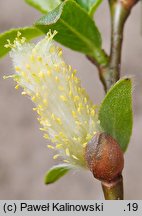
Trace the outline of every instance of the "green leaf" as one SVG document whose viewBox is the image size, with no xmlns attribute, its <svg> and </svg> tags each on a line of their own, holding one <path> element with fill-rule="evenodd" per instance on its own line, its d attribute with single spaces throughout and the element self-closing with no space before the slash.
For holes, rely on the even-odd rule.
<svg viewBox="0 0 142 216">
<path fill-rule="evenodd" d="M 49 184 L 53 183 L 59 179 L 72 169 L 72 166 L 67 164 L 59 164 L 61 165 L 54 166 L 46 173 L 45 178 L 44 180 L 45 184 Z"/>
<path fill-rule="evenodd" d="M 46 13 L 53 10 L 54 9 L 61 3 L 61 0 L 25 0 L 25 2 L 29 4 L 31 6 L 43 13 Z"/>
<path fill-rule="evenodd" d="M 12 29 L 6 32 L 0 34 L 0 58 L 6 55 L 10 50 L 10 48 L 6 48 L 4 47 L 7 43 L 7 39 L 8 39 L 13 43 L 17 35 L 18 31 L 20 31 L 21 32 L 23 37 L 24 37 L 28 40 L 30 40 L 39 36 L 43 35 L 43 33 L 38 29 L 34 27 L 24 27 L 26 28 L 22 28 Z"/>
<path fill-rule="evenodd" d="M 92 16 L 95 12 L 100 4 L 101 4 L 103 0 L 74 0 L 82 7 Z"/>
<path fill-rule="evenodd" d="M 133 120 L 132 107 L 132 81 L 128 77 L 117 82 L 109 91 L 103 101 L 100 108 L 99 113 L 99 118 L 101 125 L 102 129 L 109 134 L 118 141 L 122 150 L 126 151 L 130 138 L 132 131 Z"/>
<path fill-rule="evenodd" d="M 58 33 L 55 37 L 55 40 L 68 47 L 74 50 L 82 52 L 89 55 L 93 55 L 94 57 L 94 53 L 99 56 L 101 49 L 102 42 L 101 40 L 101 36 L 94 22 L 89 16 L 76 2 L 69 0 L 68 0 L 59 5 L 58 7 L 44 16 L 36 23 L 36 27 L 37 27 L 44 32 L 47 33 L 49 29 L 56 30 L 58 31 Z"/>
</svg>

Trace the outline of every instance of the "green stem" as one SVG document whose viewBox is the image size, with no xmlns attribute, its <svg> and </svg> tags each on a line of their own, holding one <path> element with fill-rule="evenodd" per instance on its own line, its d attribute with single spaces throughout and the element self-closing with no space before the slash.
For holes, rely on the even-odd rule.
<svg viewBox="0 0 142 216">
<path fill-rule="evenodd" d="M 123 179 L 121 175 L 119 178 L 114 181 L 109 183 L 103 182 L 102 183 L 102 187 L 104 194 L 105 200 L 123 200 Z"/>
</svg>

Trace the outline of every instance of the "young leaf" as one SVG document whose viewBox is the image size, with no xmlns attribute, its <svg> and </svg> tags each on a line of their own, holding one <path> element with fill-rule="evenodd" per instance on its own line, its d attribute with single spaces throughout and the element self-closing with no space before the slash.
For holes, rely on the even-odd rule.
<svg viewBox="0 0 142 216">
<path fill-rule="evenodd" d="M 45 184 L 49 184 L 53 183 L 59 179 L 63 176 L 68 172 L 70 171 L 72 167 L 70 166 L 72 165 L 64 164 L 59 164 L 61 165 L 54 166 L 46 173 L 45 178 L 44 180 Z"/>
<path fill-rule="evenodd" d="M 118 141 L 122 150 L 125 151 L 127 148 L 130 138 L 132 131 L 132 126 L 133 122 L 132 117 L 132 84 L 131 79 L 127 78 L 126 78 L 117 82 L 110 90 L 107 94 L 102 103 L 99 112 L 99 118 L 101 125 L 102 129 L 109 134 Z"/>
<path fill-rule="evenodd" d="M 53 10 L 54 9 L 61 3 L 61 0 L 25 0 L 25 2 L 29 4 L 31 6 L 43 13 L 46 13 Z"/>
<path fill-rule="evenodd" d="M 24 27 L 26 28 L 22 28 L 12 29 L 6 32 L 0 34 L 0 58 L 7 54 L 10 50 L 10 48 L 5 48 L 5 44 L 7 44 L 7 40 L 8 38 L 11 42 L 12 44 L 15 39 L 17 35 L 18 31 L 21 32 L 23 37 L 26 37 L 27 40 L 30 40 L 37 37 L 42 35 L 43 33 L 38 29 L 34 27 Z"/>
<path fill-rule="evenodd" d="M 92 16 L 94 14 L 98 7 L 102 2 L 102 0 L 74 0 L 82 7 Z"/>
<path fill-rule="evenodd" d="M 55 40 L 68 47 L 74 50 L 76 50 L 84 53 L 90 55 L 94 55 L 94 52 L 97 52 L 98 55 L 101 48 L 102 41 L 101 40 L 101 36 L 94 22 L 93 21 L 85 11 L 74 1 L 68 0 L 59 5 L 58 7 L 44 16 L 36 23 L 36 27 L 37 27 L 41 30 L 46 33 L 50 29 L 57 30 L 58 34 L 55 36 Z"/>
</svg>

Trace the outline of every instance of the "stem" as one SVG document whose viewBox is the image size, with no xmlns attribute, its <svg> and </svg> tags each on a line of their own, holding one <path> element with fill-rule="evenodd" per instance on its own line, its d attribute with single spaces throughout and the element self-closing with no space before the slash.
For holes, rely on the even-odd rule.
<svg viewBox="0 0 142 216">
<path fill-rule="evenodd" d="M 119 0 L 115 1 L 113 0 L 108 1 L 110 2 L 111 20 L 112 31 L 111 32 L 111 50 L 110 55 L 109 72 L 109 82 L 107 88 L 109 89 L 120 77 L 121 59 L 122 47 L 123 37 L 124 25 L 130 13 L 130 10 L 125 8 L 121 1 Z"/>
<path fill-rule="evenodd" d="M 104 194 L 105 200 L 123 200 L 123 180 L 122 176 L 118 176 L 120 177 L 114 181 L 109 183 L 103 182 L 102 183 L 102 187 Z"/>
<path fill-rule="evenodd" d="M 102 58 L 100 58 L 100 55 L 97 55 L 97 51 L 95 52 L 93 57 L 88 56 L 88 58 L 93 64 L 97 66 L 99 72 L 99 76 L 102 83 L 104 87 L 105 92 L 107 92 L 111 87 L 113 85 L 117 82 L 120 77 L 121 61 L 122 46 L 123 40 L 124 25 L 133 7 L 139 0 L 109 0 L 109 3 L 111 15 L 111 41 L 110 58 L 105 55 L 105 51 L 104 53 L 102 49 L 103 56 L 102 54 Z"/>
</svg>

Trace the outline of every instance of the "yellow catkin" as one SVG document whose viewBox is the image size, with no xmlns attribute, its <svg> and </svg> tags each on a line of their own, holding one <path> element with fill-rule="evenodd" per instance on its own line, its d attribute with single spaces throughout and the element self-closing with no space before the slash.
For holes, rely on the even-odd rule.
<svg viewBox="0 0 142 216">
<path fill-rule="evenodd" d="M 66 64 L 63 57 L 62 49 L 55 45 L 52 38 L 58 33 L 55 30 L 53 33 L 49 31 L 46 37 L 37 43 L 36 45 L 25 42 L 26 40 L 19 32 L 13 44 L 12 45 L 9 39 L 6 46 L 11 48 L 10 56 L 11 56 L 16 73 L 13 75 L 3 77 L 6 78 L 11 77 L 17 82 L 16 89 L 22 86 L 23 90 L 22 95 L 26 95 L 31 98 L 34 104 L 33 110 L 37 112 L 40 126 L 40 130 L 44 133 L 43 137 L 53 143 L 55 145 L 48 145 L 47 147 L 59 152 L 52 157 L 55 159 L 62 157 L 64 162 L 82 167 L 86 167 L 84 155 L 85 146 L 99 128 L 99 122 L 96 115 L 96 109 L 86 92 L 81 86 L 80 81 L 76 75 L 78 73 L 71 66 Z"/>
</svg>

